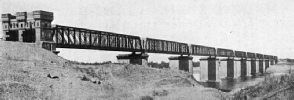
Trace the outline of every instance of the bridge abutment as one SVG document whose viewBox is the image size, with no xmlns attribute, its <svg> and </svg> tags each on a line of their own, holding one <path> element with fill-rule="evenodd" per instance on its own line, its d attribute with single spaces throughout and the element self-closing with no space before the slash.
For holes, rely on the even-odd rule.
<svg viewBox="0 0 294 100">
<path fill-rule="evenodd" d="M 193 57 L 189 56 L 175 56 L 167 58 L 169 59 L 169 67 L 172 69 L 182 70 L 190 73 L 193 74 L 193 66 L 192 61 Z"/>
<path fill-rule="evenodd" d="M 117 56 L 118 62 L 118 63 L 133 64 L 143 65 L 147 66 L 148 64 L 148 59 L 149 55 L 144 53 L 136 54 L 137 53 L 134 53 L 130 54 L 120 54 Z"/>
<path fill-rule="evenodd" d="M 215 57 L 210 57 L 206 58 L 201 58 L 200 61 L 200 82 L 220 82 L 219 71 L 219 59 Z"/>
<path fill-rule="evenodd" d="M 51 29 L 51 23 L 53 20 L 53 14 L 54 13 L 45 11 L 37 10 L 39 11 L 27 12 L 17 12 L 16 15 L 6 14 L 2 14 L 1 19 L 2 17 L 3 33 L 3 40 L 6 41 L 16 41 L 23 42 L 36 43 L 37 45 L 38 46 L 51 51 L 56 54 L 60 53 L 56 50 L 56 45 L 53 41 L 53 33 Z"/>
</svg>

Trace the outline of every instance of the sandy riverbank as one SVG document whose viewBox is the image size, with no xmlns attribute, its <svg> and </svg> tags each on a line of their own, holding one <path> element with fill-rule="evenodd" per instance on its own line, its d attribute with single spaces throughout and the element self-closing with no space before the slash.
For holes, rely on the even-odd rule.
<svg viewBox="0 0 294 100">
<path fill-rule="evenodd" d="M 231 97 L 228 94 L 212 88 L 206 88 L 197 83 L 193 77 L 188 73 L 177 70 L 152 68 L 145 66 L 133 65 L 117 64 L 95 65 L 82 65 L 73 63 L 37 46 L 33 44 L 27 44 L 16 42 L 10 42 L 0 41 L 0 99 L 24 99 L 33 100 L 46 99 L 53 100 L 57 99 L 66 100 L 71 100 L 75 99 L 79 100 L 94 99 L 125 99 L 130 100 L 146 99 L 151 100 L 151 98 L 157 100 L 168 99 L 197 100 L 219 100 Z"/>
</svg>

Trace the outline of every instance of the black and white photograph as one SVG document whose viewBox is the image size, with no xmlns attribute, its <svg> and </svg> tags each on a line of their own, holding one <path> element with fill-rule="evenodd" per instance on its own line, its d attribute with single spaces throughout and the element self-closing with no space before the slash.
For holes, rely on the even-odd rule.
<svg viewBox="0 0 294 100">
<path fill-rule="evenodd" d="M 292 100 L 294 96 L 294 1 L 290 0 L 0 0 L 0 7 L 1 20 L 0 29 L 0 100 Z"/>
</svg>

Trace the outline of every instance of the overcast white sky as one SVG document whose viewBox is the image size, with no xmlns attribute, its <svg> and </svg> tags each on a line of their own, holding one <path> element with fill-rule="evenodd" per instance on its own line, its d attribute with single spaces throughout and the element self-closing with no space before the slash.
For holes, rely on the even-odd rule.
<svg viewBox="0 0 294 100">
<path fill-rule="evenodd" d="M 54 19 L 53 24 L 65 25 L 107 31 L 153 38 L 163 39 L 202 45 L 252 52 L 275 55 L 281 58 L 294 58 L 294 1 L 292 0 L 0 0 L 0 13 L 10 13 L 14 14 L 15 12 L 24 11 L 42 10 L 54 12 Z M 110 61 L 116 61 L 116 55 L 124 52 L 115 52 L 91 50 L 73 50 L 57 49 L 61 51 L 60 55 L 68 59 L 74 60 L 91 62 L 112 60 Z M 150 54 L 149 61 L 168 61 L 167 57 L 172 55 Z M 198 60 L 197 56 L 194 61 Z"/>
</svg>

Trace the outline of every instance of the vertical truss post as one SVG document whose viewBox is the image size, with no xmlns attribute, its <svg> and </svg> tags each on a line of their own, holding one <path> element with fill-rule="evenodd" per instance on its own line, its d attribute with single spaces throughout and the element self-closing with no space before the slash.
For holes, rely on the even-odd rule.
<svg viewBox="0 0 294 100">
<path fill-rule="evenodd" d="M 99 30 L 98 34 L 99 38 L 98 43 L 99 41 L 98 46 L 99 47 L 101 47 L 102 43 L 102 35 L 100 34 L 102 34 Z"/>
<path fill-rule="evenodd" d="M 128 49 L 128 38 L 125 36 L 124 35 L 125 40 L 124 38 L 125 43 L 126 44 L 124 44 L 126 49 Z"/>
<path fill-rule="evenodd" d="M 163 50 L 160 51 L 164 51 L 164 41 L 161 41 L 161 47 L 162 45 L 161 49 Z"/>
<path fill-rule="evenodd" d="M 155 52 L 156 50 L 156 46 L 155 43 L 156 45 L 156 40 L 153 40 L 153 48 Z"/>
<path fill-rule="evenodd" d="M 81 29 L 78 30 L 79 34 L 79 47 L 83 46 L 82 45 L 82 41 L 81 38 L 82 40 L 81 33 Z"/>
<path fill-rule="evenodd" d="M 148 48 L 147 46 L 146 50 L 150 50 L 150 46 L 151 48 L 150 43 L 150 42 L 148 38 L 147 37 L 146 42 L 148 44 Z"/>
<path fill-rule="evenodd" d="M 119 38 L 120 40 L 120 35 L 117 35 L 116 38 L 117 48 L 121 48 L 120 46 L 120 42 Z"/>
<path fill-rule="evenodd" d="M 73 32 L 74 32 L 73 35 L 74 42 L 73 42 L 75 46 L 76 44 L 76 29 L 74 27 Z"/>
<path fill-rule="evenodd" d="M 134 49 L 133 44 L 133 40 L 130 36 L 129 39 L 130 43 L 129 41 L 131 48 L 132 49 Z"/>
<path fill-rule="evenodd" d="M 108 48 L 112 47 L 110 45 L 110 35 L 109 34 L 105 35 L 107 36 L 107 44 Z"/>
<path fill-rule="evenodd" d="M 61 34 L 62 40 L 62 44 L 64 44 L 64 27 L 62 27 L 61 30 L 62 31 Z"/>
<path fill-rule="evenodd" d="M 87 47 L 87 36 L 86 33 L 87 35 L 87 30 L 83 30 L 84 34 L 84 47 Z"/>
<path fill-rule="evenodd" d="M 68 41 L 67 40 L 68 44 L 69 46 L 70 44 L 70 31 L 68 27 L 66 28 L 67 30 L 68 35 L 67 33 Z"/>
<path fill-rule="evenodd" d="M 90 31 L 89 33 L 90 35 L 90 37 L 89 40 L 90 38 L 89 43 L 90 41 L 89 45 L 92 46 L 92 31 Z"/>
<path fill-rule="evenodd" d="M 54 32 L 55 31 L 56 44 L 58 44 L 58 38 L 59 34 L 58 27 L 56 24 L 55 28 Z"/>
<path fill-rule="evenodd" d="M 181 49 L 182 45 L 178 43 L 177 42 L 178 46 L 178 52 L 180 52 L 182 56 L 182 49 L 181 51 L 182 47 Z"/>
</svg>

